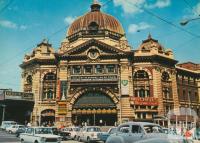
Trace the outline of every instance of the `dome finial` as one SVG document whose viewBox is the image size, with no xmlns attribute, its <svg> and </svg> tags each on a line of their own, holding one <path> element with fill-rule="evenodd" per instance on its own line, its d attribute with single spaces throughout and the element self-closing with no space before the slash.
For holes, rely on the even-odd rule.
<svg viewBox="0 0 200 143">
<path fill-rule="evenodd" d="M 98 1 L 99 0 L 93 0 L 93 2 L 91 6 L 91 12 L 98 11 L 100 11 L 101 6 Z"/>
<path fill-rule="evenodd" d="M 151 33 L 149 31 L 148 39 L 152 39 Z"/>
</svg>

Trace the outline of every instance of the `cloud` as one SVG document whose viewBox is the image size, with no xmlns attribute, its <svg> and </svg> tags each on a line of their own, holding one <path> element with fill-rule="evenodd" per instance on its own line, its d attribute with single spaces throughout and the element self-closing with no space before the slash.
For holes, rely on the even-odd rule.
<svg viewBox="0 0 200 143">
<path fill-rule="evenodd" d="M 76 18 L 76 15 L 75 17 L 69 16 L 64 19 L 64 23 L 67 25 L 71 24 Z"/>
<path fill-rule="evenodd" d="M 193 11 L 195 15 L 200 15 L 200 2 L 198 3 L 197 4 L 197 5 L 193 7 Z"/>
<path fill-rule="evenodd" d="M 121 6 L 124 12 L 128 14 L 133 14 L 137 13 L 142 12 L 142 9 L 140 8 L 144 7 L 148 9 L 159 8 L 163 8 L 169 6 L 170 6 L 171 2 L 171 0 L 157 0 L 153 3 L 149 3 L 149 1 L 145 0 L 114 0 L 114 5 L 117 6 Z"/>
<path fill-rule="evenodd" d="M 147 5 L 149 4 L 145 4 L 146 9 L 147 8 L 152 8 L 150 9 L 155 8 L 163 8 L 169 6 L 170 6 L 171 2 L 170 0 L 157 0 L 155 3 L 151 4 Z"/>
<path fill-rule="evenodd" d="M 27 26 L 25 25 L 18 25 L 15 23 L 11 21 L 7 20 L 0 20 L 0 26 L 6 28 L 13 29 L 26 30 L 27 28 Z"/>
<path fill-rule="evenodd" d="M 14 23 L 10 21 L 6 20 L 0 20 L 0 26 L 7 28 L 13 29 L 17 29 L 17 24 Z"/>
<path fill-rule="evenodd" d="M 153 26 L 147 23 L 143 22 L 142 22 L 138 24 L 130 24 L 128 28 L 128 32 L 131 33 L 135 33 L 140 31 L 141 30 L 150 29 L 148 28 L 153 28 Z"/>
<path fill-rule="evenodd" d="M 114 0 L 114 5 L 116 6 L 120 6 L 122 7 L 124 12 L 126 13 L 130 13 L 128 14 L 132 13 L 136 13 L 141 12 L 140 8 L 145 2 L 145 0 Z"/>
<path fill-rule="evenodd" d="M 26 30 L 27 28 L 27 26 L 26 25 L 23 25 L 19 26 L 19 29 L 22 30 Z"/>
</svg>

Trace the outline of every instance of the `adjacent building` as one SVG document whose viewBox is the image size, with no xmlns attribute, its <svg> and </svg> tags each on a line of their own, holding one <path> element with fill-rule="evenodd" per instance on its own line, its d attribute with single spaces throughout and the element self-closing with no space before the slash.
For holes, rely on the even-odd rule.
<svg viewBox="0 0 200 143">
<path fill-rule="evenodd" d="M 66 125 L 70 124 L 79 125 L 86 123 L 90 125 L 114 125 L 126 121 L 152 121 L 157 116 L 166 117 L 169 110 L 179 109 L 181 107 L 189 107 L 195 110 L 199 117 L 200 99 L 200 65 L 192 63 L 177 64 L 178 62 L 174 57 L 172 50 L 164 47 L 149 34 L 146 40 L 145 39 L 137 49 L 133 51 L 126 38 L 124 30 L 119 21 L 112 16 L 101 12 L 101 5 L 95 1 L 91 6 L 91 11 L 76 19 L 69 27 L 66 37 L 62 42 L 58 51 L 55 51 L 51 44 L 45 39 L 34 48 L 31 54 L 25 55 L 23 63 L 19 66 L 22 68 L 22 85 L 24 92 L 29 92 L 34 93 L 35 103 L 31 119 L 33 123 L 54 122 L 58 125 Z M 181 122 L 192 122 L 192 120 L 184 120 L 185 118 Z"/>
</svg>

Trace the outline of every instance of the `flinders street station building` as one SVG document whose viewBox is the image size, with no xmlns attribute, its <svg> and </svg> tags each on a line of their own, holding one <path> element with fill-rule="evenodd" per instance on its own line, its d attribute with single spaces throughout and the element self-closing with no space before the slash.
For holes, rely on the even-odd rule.
<svg viewBox="0 0 200 143">
<path fill-rule="evenodd" d="M 146 39 L 142 41 L 139 47 L 133 50 L 126 39 L 124 29 L 118 20 L 112 16 L 101 12 L 101 5 L 95 2 L 91 6 L 91 10 L 82 16 L 79 17 L 69 26 L 66 37 L 61 43 L 59 50 L 55 51 L 51 44 L 46 40 L 44 40 L 36 46 L 30 54 L 26 54 L 20 67 L 22 68 L 22 85 L 23 91 L 33 93 L 35 102 L 33 110 L 31 114 L 31 121 L 33 124 L 37 123 L 41 124 L 45 122 L 49 122 L 54 123 L 58 126 L 63 125 L 83 125 L 83 123 L 89 125 L 104 125 L 111 126 L 128 121 L 145 121 L 154 122 L 155 118 L 164 120 L 163 125 L 169 122 L 165 120 L 169 111 L 185 108 L 190 108 L 195 111 L 197 116 L 200 117 L 200 64 L 189 62 L 180 64 L 174 57 L 172 50 L 164 47 L 155 39 L 149 34 Z M 170 123 L 174 123 L 178 117 L 178 123 L 183 124 L 190 123 L 196 120 L 189 115 L 171 117 Z"/>
</svg>

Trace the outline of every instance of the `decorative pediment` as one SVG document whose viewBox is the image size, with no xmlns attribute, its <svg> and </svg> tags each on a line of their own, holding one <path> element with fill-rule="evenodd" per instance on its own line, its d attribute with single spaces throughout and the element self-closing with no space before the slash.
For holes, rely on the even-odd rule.
<svg viewBox="0 0 200 143">
<path fill-rule="evenodd" d="M 93 39 L 92 39 L 88 41 L 79 45 L 76 47 L 64 53 L 63 56 L 83 56 L 88 55 L 92 57 L 90 58 L 95 58 L 95 57 L 99 55 L 97 54 L 104 55 L 110 55 L 121 54 L 125 54 L 127 53 L 123 51 L 109 45 L 97 40 Z"/>
</svg>

